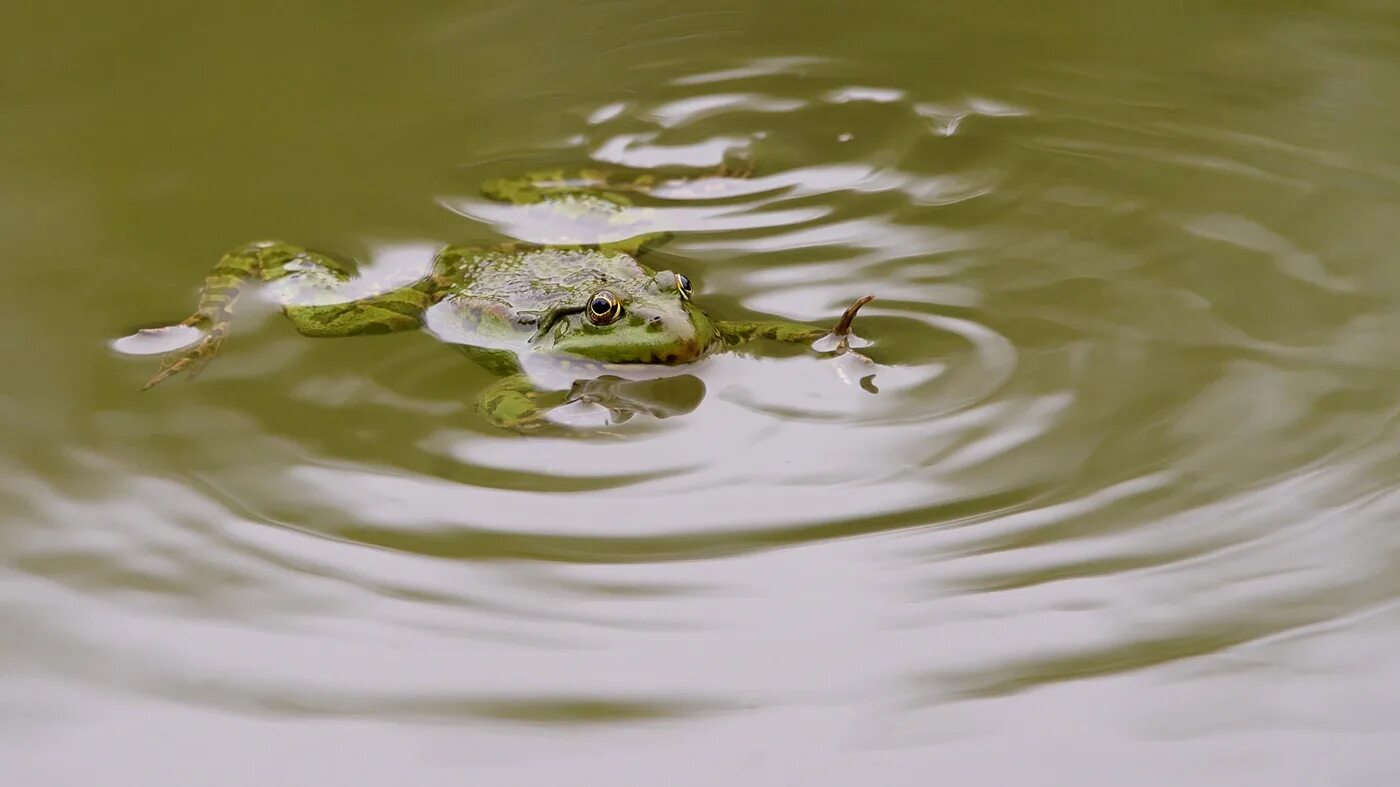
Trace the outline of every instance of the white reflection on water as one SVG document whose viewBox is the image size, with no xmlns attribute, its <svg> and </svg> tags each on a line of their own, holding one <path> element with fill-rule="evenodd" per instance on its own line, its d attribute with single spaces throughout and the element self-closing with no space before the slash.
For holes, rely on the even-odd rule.
<svg viewBox="0 0 1400 787">
<path fill-rule="evenodd" d="M 312 351 L 267 327 L 197 384 L 135 400 L 114 365 L 84 374 L 42 331 L 24 334 L 47 364 L 44 397 L 6 395 L 0 583 L 7 591 L 0 707 L 23 783 L 75 783 L 74 774 L 141 772 L 141 782 L 314 782 L 544 783 L 572 777 L 614 784 L 813 783 L 1034 783 L 1055 772 L 1113 784 L 1394 783 L 1393 731 L 1400 725 L 1400 673 L 1393 658 L 1400 580 L 1397 414 L 1394 169 L 1332 131 L 1392 140 L 1349 52 L 1378 51 L 1331 42 L 1289 50 L 1341 57 L 1325 100 L 1366 99 L 1301 137 L 1271 87 L 1251 103 L 1206 101 L 1207 89 L 1236 90 L 1251 70 L 1174 54 L 1153 82 L 1094 61 L 1080 71 L 1021 69 L 999 90 L 935 89 L 920 81 L 872 94 L 884 74 L 831 75 L 852 63 L 813 59 L 734 60 L 660 80 L 661 85 L 724 85 L 719 99 L 613 91 L 576 115 L 593 123 L 569 154 L 629 165 L 717 166 L 736 146 L 755 150 L 760 176 L 711 194 L 680 185 L 656 191 L 652 228 L 697 232 L 672 246 L 716 310 L 819 321 L 867 290 L 881 296 L 863 319 L 879 395 L 852 384 L 850 368 L 807 354 L 722 357 L 694 369 L 707 394 L 695 412 L 656 424 L 628 424 L 616 438 L 524 439 L 484 430 L 465 404 L 482 378 L 429 340 Z M 518 238 L 553 239 L 562 228 L 523 210 L 452 196 L 443 205 Z M 392 278 L 421 271 L 432 249 L 394 241 L 375 246 L 367 270 Z M 1318 90 L 1307 75 L 1270 53 L 1259 85 Z M 127 291 L 104 279 L 101 293 L 64 293 L 116 305 Z"/>
<path fill-rule="evenodd" d="M 657 106 L 649 113 L 661 127 L 668 128 L 693 123 L 713 116 L 730 112 L 758 112 L 775 113 L 790 112 L 806 106 L 804 101 L 787 98 L 778 98 L 752 94 L 708 94 L 674 101 Z"/>
</svg>

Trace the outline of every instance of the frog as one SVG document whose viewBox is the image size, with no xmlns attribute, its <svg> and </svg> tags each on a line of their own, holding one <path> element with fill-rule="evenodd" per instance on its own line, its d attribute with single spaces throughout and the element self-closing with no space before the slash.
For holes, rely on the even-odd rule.
<svg viewBox="0 0 1400 787">
<path fill-rule="evenodd" d="M 426 273 L 413 281 L 378 284 L 357 279 L 356 268 L 337 256 L 274 239 L 246 243 L 225 253 L 203 281 L 194 312 L 180 322 L 140 332 L 186 331 L 197 337 L 168 353 L 143 391 L 182 373 L 192 377 L 225 346 L 235 305 L 250 285 L 270 289 L 273 301 L 298 332 L 309 337 L 343 337 L 425 330 L 459 350 L 497 378 L 475 395 L 474 410 L 496 428 L 525 434 L 559 426 L 555 410 L 581 400 L 609 408 L 612 423 L 625 420 L 639 410 L 615 390 L 626 369 L 684 367 L 716 353 L 740 349 L 762 340 L 804 345 L 833 356 L 852 352 L 852 321 L 873 295 L 857 297 L 830 329 L 781 319 L 720 320 L 699 306 L 692 280 L 683 272 L 653 269 L 642 262 L 650 251 L 671 237 L 671 232 L 631 232 L 639 214 L 634 197 L 663 188 L 716 188 L 752 174 L 752 167 L 727 167 L 703 176 L 662 178 L 654 173 L 621 173 L 596 169 L 548 170 L 486 181 L 479 189 L 486 200 L 543 211 L 565 227 L 585 216 L 613 229 L 608 237 L 580 238 L 545 245 L 512 240 L 494 245 L 448 246 L 438 251 Z M 543 360 L 575 380 L 572 385 L 550 387 L 531 371 Z"/>
</svg>

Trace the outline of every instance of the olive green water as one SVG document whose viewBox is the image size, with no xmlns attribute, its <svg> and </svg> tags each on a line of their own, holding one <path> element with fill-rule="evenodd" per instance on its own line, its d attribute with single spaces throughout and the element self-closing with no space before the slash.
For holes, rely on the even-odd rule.
<svg viewBox="0 0 1400 787">
<path fill-rule="evenodd" d="M 1393 2 L 954 3 L 515 2 L 267 5 L 262 10 L 183 3 L 7 7 L 0 15 L 0 362 L 0 781 L 7 785 L 883 784 L 1384 785 L 1400 783 L 1400 421 L 1400 14 Z M 710 166 L 743 148 L 760 162 L 753 190 L 720 200 L 674 199 L 659 214 L 679 235 L 661 259 L 696 280 L 697 299 L 721 315 L 829 319 L 858 294 L 879 295 L 862 317 L 879 394 L 861 388 L 842 364 L 792 352 L 715 359 L 694 371 L 705 395 L 686 416 L 625 424 L 612 439 L 521 438 L 493 431 L 469 409 L 489 376 L 424 334 L 309 341 L 265 307 L 243 309 L 228 350 L 201 377 L 138 393 L 156 362 L 114 352 L 113 338 L 188 313 L 199 279 L 225 248 L 273 236 L 408 271 L 443 244 L 549 234 L 477 196 L 481 180 L 544 165 Z"/>
</svg>

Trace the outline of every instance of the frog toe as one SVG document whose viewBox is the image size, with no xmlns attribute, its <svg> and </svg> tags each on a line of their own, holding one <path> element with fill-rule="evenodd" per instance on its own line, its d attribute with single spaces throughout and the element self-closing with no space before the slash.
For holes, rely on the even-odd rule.
<svg viewBox="0 0 1400 787">
<path fill-rule="evenodd" d="M 871 295 L 866 295 L 857 299 L 851 306 L 846 309 L 832 333 L 838 336 L 849 336 L 851 326 L 857 314 L 862 307 L 873 300 L 875 296 Z"/>
<path fill-rule="evenodd" d="M 870 346 L 871 342 L 854 335 L 851 330 L 854 320 L 861 308 L 874 299 L 874 295 L 867 295 L 859 298 L 847 308 L 831 332 L 817 339 L 813 344 L 813 349 L 822 352 L 830 352 L 840 355 L 854 348 Z"/>
<path fill-rule="evenodd" d="M 186 351 L 171 356 L 164 362 L 159 370 L 140 390 L 147 390 L 182 372 L 192 378 L 200 373 L 207 364 L 221 349 L 224 339 L 223 333 L 211 333 L 206 335 Z"/>
<path fill-rule="evenodd" d="M 756 162 L 751 152 L 746 151 L 732 156 L 727 156 L 714 173 L 716 177 L 736 179 L 747 179 L 752 178 L 756 170 Z"/>
</svg>

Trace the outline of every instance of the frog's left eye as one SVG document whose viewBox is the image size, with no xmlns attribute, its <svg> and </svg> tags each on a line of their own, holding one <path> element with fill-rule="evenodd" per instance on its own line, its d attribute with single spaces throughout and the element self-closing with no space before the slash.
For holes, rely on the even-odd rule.
<svg viewBox="0 0 1400 787">
<path fill-rule="evenodd" d="M 617 320 L 622 315 L 622 305 L 615 295 L 605 290 L 597 293 L 590 300 L 586 310 L 589 321 L 595 325 L 607 325 Z"/>
<path fill-rule="evenodd" d="M 692 293 L 692 286 L 688 277 L 683 274 L 677 273 L 675 277 L 677 288 L 684 300 L 689 300 Z"/>
</svg>

